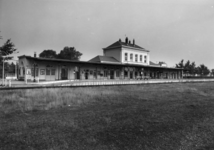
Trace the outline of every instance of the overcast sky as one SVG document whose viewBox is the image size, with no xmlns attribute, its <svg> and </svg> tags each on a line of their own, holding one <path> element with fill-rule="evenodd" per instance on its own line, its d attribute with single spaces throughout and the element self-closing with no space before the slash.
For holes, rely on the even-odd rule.
<svg viewBox="0 0 214 150">
<path fill-rule="evenodd" d="M 150 58 L 152 62 L 165 61 L 170 67 L 181 61 L 181 59 L 195 61 L 197 65 L 204 63 L 210 69 L 214 68 L 214 0 L 104 0 L 27 0 L 0 0 L 0 34 L 3 38 L 0 42 L 0 46 L 9 38 L 11 38 L 19 52 L 19 55 L 29 55 L 33 56 L 34 52 L 40 53 L 46 49 L 52 49 L 58 52 L 66 46 L 74 47 L 83 54 L 81 60 L 86 61 L 98 55 L 103 55 L 103 49 L 120 39 L 124 41 L 126 36 L 131 40 L 135 39 L 136 44 L 150 51 Z"/>
</svg>

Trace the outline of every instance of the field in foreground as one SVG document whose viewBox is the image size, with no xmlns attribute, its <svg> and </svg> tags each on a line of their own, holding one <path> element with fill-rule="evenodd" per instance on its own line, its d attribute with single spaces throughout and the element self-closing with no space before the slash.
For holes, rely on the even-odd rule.
<svg viewBox="0 0 214 150">
<path fill-rule="evenodd" d="M 7 91 L 0 91 L 0 149 L 19 150 L 25 150 L 43 149 L 54 150 L 73 149 L 114 150 L 120 149 L 123 150 L 127 149 L 154 150 L 160 149 L 167 150 L 208 150 L 214 149 L 214 82 L 209 83 L 161 84 L 137 85 L 119 86 L 97 87 L 79 88 L 71 89 L 67 88 L 55 89 L 42 89 Z"/>
</svg>

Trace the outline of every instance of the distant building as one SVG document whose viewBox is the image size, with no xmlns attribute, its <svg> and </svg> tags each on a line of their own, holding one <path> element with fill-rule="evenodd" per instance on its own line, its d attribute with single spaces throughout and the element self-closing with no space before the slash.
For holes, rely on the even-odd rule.
<svg viewBox="0 0 214 150">
<path fill-rule="evenodd" d="M 168 79 L 177 79 L 182 78 L 182 69 L 174 68 L 167 67 L 166 63 L 162 62 L 156 64 L 150 61 L 149 51 L 137 45 L 134 39 L 132 43 L 126 37 L 125 42 L 119 40 L 107 47 L 103 49 L 103 56 L 97 56 L 93 58 L 88 61 L 79 61 L 58 59 L 44 58 L 36 57 L 36 55 L 33 57 L 24 55 L 19 57 L 19 73 L 18 75 L 19 79 L 28 80 L 34 80 L 34 78 L 41 80 L 47 80 L 45 81 L 54 80 L 94 80 L 117 79 L 115 80 L 124 79 L 135 79 L 140 77 L 138 76 L 149 76 L 150 78 L 159 79 L 167 78 Z"/>
<path fill-rule="evenodd" d="M 159 65 L 163 67 L 167 67 L 167 64 L 164 62 L 159 62 Z"/>
</svg>

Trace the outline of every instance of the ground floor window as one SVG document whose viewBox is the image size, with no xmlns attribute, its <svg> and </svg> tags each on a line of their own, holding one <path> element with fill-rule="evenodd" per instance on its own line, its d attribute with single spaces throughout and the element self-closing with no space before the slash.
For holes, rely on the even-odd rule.
<svg viewBox="0 0 214 150">
<path fill-rule="evenodd" d="M 94 72 L 94 77 L 95 79 L 97 74 L 95 70 Z"/>
<path fill-rule="evenodd" d="M 130 79 L 134 78 L 133 77 L 133 73 L 134 72 L 130 71 Z"/>
<path fill-rule="evenodd" d="M 23 66 L 23 75 L 25 75 L 25 68 Z"/>
<path fill-rule="evenodd" d="M 51 75 L 55 75 L 55 69 L 53 69 L 55 68 L 51 69 Z"/>
<path fill-rule="evenodd" d="M 120 71 L 117 70 L 116 73 L 116 77 L 120 77 Z"/>
<path fill-rule="evenodd" d="M 104 70 L 104 77 L 107 77 L 108 73 L 108 71 L 106 70 Z"/>
<path fill-rule="evenodd" d="M 46 68 L 46 75 L 50 75 L 50 68 Z"/>
<path fill-rule="evenodd" d="M 124 76 L 127 77 L 128 77 L 128 72 L 126 71 L 124 71 Z"/>
<path fill-rule="evenodd" d="M 35 76 L 38 76 L 38 68 L 35 68 Z M 34 68 L 31 68 L 31 75 L 34 76 Z"/>
<path fill-rule="evenodd" d="M 138 76 L 138 72 L 136 70 L 135 75 L 136 78 Z"/>
<path fill-rule="evenodd" d="M 40 69 L 40 75 L 45 75 L 45 69 Z"/>
</svg>

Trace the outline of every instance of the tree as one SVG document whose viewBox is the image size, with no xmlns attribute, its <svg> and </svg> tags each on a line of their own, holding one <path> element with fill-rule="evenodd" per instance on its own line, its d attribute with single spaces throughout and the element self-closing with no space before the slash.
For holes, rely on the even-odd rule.
<svg viewBox="0 0 214 150">
<path fill-rule="evenodd" d="M 16 69 L 15 65 L 12 61 L 12 63 L 8 64 L 8 72 L 11 73 L 15 73 L 15 69 Z"/>
<path fill-rule="evenodd" d="M 211 69 L 211 75 L 214 76 L 214 69 Z"/>
<path fill-rule="evenodd" d="M 211 72 L 210 71 L 207 66 L 206 66 L 203 64 L 201 64 L 198 68 L 198 72 L 201 76 L 206 75 L 207 75 Z"/>
<path fill-rule="evenodd" d="M 196 66 L 195 62 L 192 62 L 189 67 L 189 72 L 191 75 L 195 75 L 196 71 L 195 73 L 196 69 L 195 71 L 196 67 Z"/>
<path fill-rule="evenodd" d="M 177 65 L 176 63 L 176 68 L 184 68 L 184 60 L 182 58 L 181 63 L 180 61 Z"/>
<path fill-rule="evenodd" d="M 176 63 L 176 68 L 181 68 L 185 69 L 182 71 L 184 71 L 184 75 L 187 76 L 191 75 L 195 75 L 195 74 L 203 76 L 204 75 L 208 75 L 210 72 L 210 71 L 207 66 L 206 66 L 203 64 L 202 64 L 197 67 L 196 66 L 195 62 L 192 62 L 192 63 L 188 60 L 185 64 L 183 63 L 184 61 L 182 58 L 181 63 L 180 61 L 177 65 Z M 213 72 L 213 76 L 214 74 L 214 68 L 211 72 Z"/>
<path fill-rule="evenodd" d="M 39 54 L 39 57 L 46 58 L 57 58 L 57 56 L 56 51 L 52 50 L 45 50 Z"/>
<path fill-rule="evenodd" d="M 2 60 L 2 56 L 6 56 L 11 54 L 15 52 L 17 50 L 14 48 L 15 46 L 11 41 L 11 39 L 9 39 L 2 45 L 4 46 L 0 47 L 0 52 L 1 58 Z M 7 60 L 10 60 L 14 57 L 9 56 L 11 57 L 6 57 L 3 59 Z"/>
<path fill-rule="evenodd" d="M 185 63 L 184 68 L 184 74 L 187 76 L 189 76 L 190 72 L 190 67 L 191 69 L 190 65 L 190 61 L 189 60 Z"/>
<path fill-rule="evenodd" d="M 58 58 L 61 59 L 76 60 L 80 60 L 80 58 L 82 55 L 83 54 L 78 51 L 73 47 L 64 47 L 64 49 L 60 51 L 59 55 L 58 53 Z"/>
</svg>

